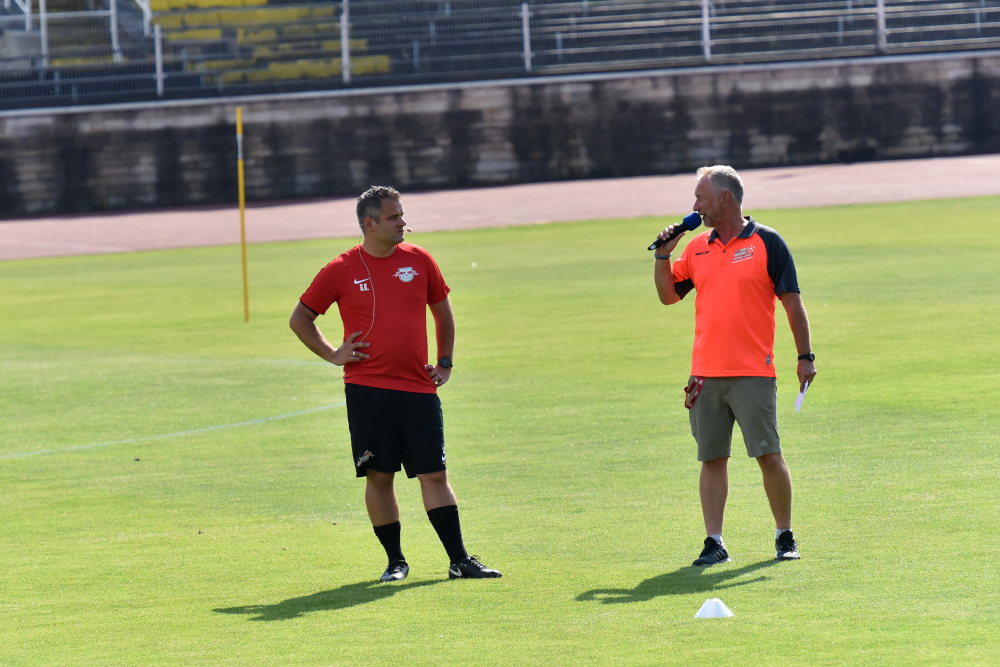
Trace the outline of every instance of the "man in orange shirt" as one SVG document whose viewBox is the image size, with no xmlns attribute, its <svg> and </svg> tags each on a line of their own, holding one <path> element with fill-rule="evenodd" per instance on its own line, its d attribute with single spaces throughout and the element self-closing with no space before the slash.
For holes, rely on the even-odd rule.
<svg viewBox="0 0 1000 667">
<path fill-rule="evenodd" d="M 356 476 L 366 478 L 365 502 L 374 530 L 390 561 L 380 581 L 404 580 L 410 570 L 401 550 L 399 510 L 394 490 L 394 474 L 404 467 L 409 478 L 418 477 L 426 513 L 450 557 L 449 578 L 499 578 L 501 572 L 484 567 L 476 556 L 469 556 L 463 544 L 456 498 L 447 477 L 441 404 L 435 392 L 450 379 L 455 338 L 455 321 L 447 287 L 435 261 L 425 249 L 403 242 L 405 225 L 399 192 L 389 187 L 373 186 L 358 199 L 357 214 L 364 242 L 336 258 L 320 271 L 293 311 L 289 325 L 307 347 L 328 362 L 343 367 L 347 408 Z M 342 344 L 336 348 L 322 335 L 314 320 L 336 302 L 344 327 Z M 428 365 L 426 311 L 429 306 L 435 321 L 438 364 Z"/>
<path fill-rule="evenodd" d="M 733 168 L 719 165 L 698 169 L 694 208 L 709 230 L 694 237 L 671 267 L 669 257 L 683 234 L 663 244 L 655 253 L 654 281 L 660 301 L 667 306 L 678 302 L 693 288 L 696 292 L 695 335 L 686 406 L 690 408 L 690 423 L 702 465 L 699 488 L 706 532 L 703 551 L 693 565 L 709 565 L 730 560 L 722 535 L 725 506 L 728 494 L 728 470 L 734 421 L 740 425 L 748 455 L 756 459 L 762 471 L 764 488 L 776 523 L 775 547 L 777 560 L 795 560 L 801 558 L 791 529 L 792 487 L 789 471 L 781 451 L 776 422 L 776 376 L 773 360 L 776 300 L 781 299 L 799 353 L 797 371 L 801 391 L 816 376 L 815 357 L 811 349 L 809 321 L 800 296 L 795 268 L 788 247 L 777 232 L 742 214 L 743 182 Z M 667 227 L 658 237 L 666 240 L 675 226 Z"/>
</svg>

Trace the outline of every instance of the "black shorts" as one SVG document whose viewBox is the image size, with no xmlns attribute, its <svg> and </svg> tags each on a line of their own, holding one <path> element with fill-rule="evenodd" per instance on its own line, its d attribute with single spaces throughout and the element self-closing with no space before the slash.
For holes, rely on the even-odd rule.
<svg viewBox="0 0 1000 667">
<path fill-rule="evenodd" d="M 364 478 L 367 469 L 388 473 L 398 472 L 403 466 L 408 477 L 446 470 L 446 461 L 443 428 L 443 414 L 440 401 L 436 394 L 410 392 L 349 384 L 345 384 L 346 403 L 356 475 Z"/>
</svg>

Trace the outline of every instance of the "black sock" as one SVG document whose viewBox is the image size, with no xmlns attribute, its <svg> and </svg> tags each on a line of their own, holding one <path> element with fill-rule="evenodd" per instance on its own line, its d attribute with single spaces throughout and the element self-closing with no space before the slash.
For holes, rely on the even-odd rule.
<svg viewBox="0 0 1000 667">
<path fill-rule="evenodd" d="M 458 509 L 456 505 L 437 507 L 427 512 L 428 517 L 439 537 L 452 563 L 457 563 L 468 557 L 463 542 L 461 532 Z"/>
<path fill-rule="evenodd" d="M 392 523 L 379 526 L 373 526 L 374 531 L 385 550 L 390 563 L 397 560 L 405 560 L 400 545 L 401 523 L 398 521 Z"/>
</svg>

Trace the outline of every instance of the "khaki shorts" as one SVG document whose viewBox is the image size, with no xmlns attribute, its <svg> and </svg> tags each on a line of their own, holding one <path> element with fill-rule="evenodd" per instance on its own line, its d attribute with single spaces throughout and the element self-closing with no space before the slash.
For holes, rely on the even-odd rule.
<svg viewBox="0 0 1000 667">
<path fill-rule="evenodd" d="M 781 452 L 776 416 L 776 379 L 771 377 L 710 377 L 705 379 L 704 385 L 694 405 L 689 412 L 692 433 L 697 443 L 699 462 L 730 457 L 734 422 L 738 423 L 743 434 L 748 456 L 754 458 L 767 454 Z"/>
</svg>

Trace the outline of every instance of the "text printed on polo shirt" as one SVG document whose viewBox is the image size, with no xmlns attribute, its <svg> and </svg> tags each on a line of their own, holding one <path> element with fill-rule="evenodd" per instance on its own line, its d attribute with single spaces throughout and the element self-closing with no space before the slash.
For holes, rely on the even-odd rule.
<svg viewBox="0 0 1000 667">
<path fill-rule="evenodd" d="M 745 260 L 752 259 L 755 248 L 752 244 L 735 252 L 733 256 L 733 264 Z"/>
<path fill-rule="evenodd" d="M 710 250 L 706 250 L 704 251 L 703 251 L 695 253 L 695 256 L 699 256 L 709 254 Z"/>
</svg>

